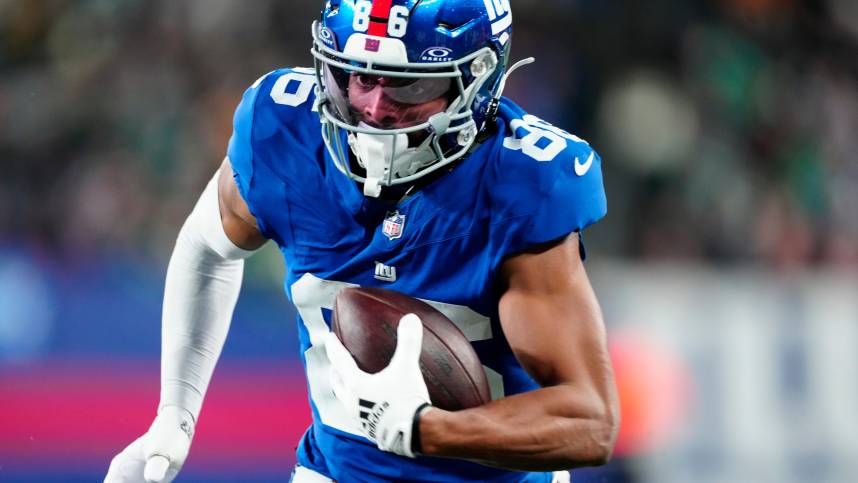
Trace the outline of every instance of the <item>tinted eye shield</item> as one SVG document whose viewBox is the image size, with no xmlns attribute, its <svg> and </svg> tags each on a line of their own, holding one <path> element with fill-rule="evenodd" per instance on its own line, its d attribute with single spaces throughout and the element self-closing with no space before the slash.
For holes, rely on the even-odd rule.
<svg viewBox="0 0 858 483">
<path fill-rule="evenodd" d="M 433 101 L 443 96 L 449 92 L 452 86 L 452 80 L 448 78 L 419 78 L 381 77 L 355 73 L 344 72 L 340 75 L 333 75 L 337 80 L 347 76 L 349 80 L 349 90 L 359 92 L 370 92 L 380 87 L 385 96 L 398 103 L 406 105 L 418 105 Z M 333 70 L 337 67 L 325 67 Z"/>
<path fill-rule="evenodd" d="M 456 97 L 447 108 L 445 117 L 449 122 L 446 132 L 453 133 L 467 129 L 473 116 L 470 106 L 472 98 L 464 83 L 465 72 L 463 68 L 471 68 L 477 59 L 487 59 L 493 66 L 497 59 L 491 48 L 485 47 L 462 58 L 455 61 L 431 63 L 383 63 L 351 56 L 328 47 L 319 36 L 320 24 L 315 22 L 312 31 L 314 42 L 311 52 L 315 59 L 317 80 L 320 86 L 325 84 L 322 74 L 326 72 L 334 75 L 325 77 L 335 80 L 339 89 L 344 92 L 347 85 L 347 76 L 364 74 L 375 77 L 395 79 L 397 83 L 403 83 L 415 79 L 412 83 L 385 89 L 385 93 L 394 101 L 410 105 L 424 103 L 438 98 L 451 91 Z M 319 111 L 324 110 L 335 125 L 353 132 L 364 132 L 370 134 L 387 134 L 385 131 L 361 128 L 332 116 L 331 103 L 338 104 L 338 99 L 328 99 L 328 94 L 323 91 L 318 94 Z M 401 133 L 417 132 L 427 129 L 436 130 L 440 126 L 428 121 L 418 125 L 401 129 Z M 338 106 L 333 112 L 341 109 L 345 106 Z"/>
<path fill-rule="evenodd" d="M 374 75 L 356 73 L 326 64 L 322 66 L 325 89 L 317 107 L 329 121 L 351 132 L 360 132 L 368 134 L 390 134 L 390 127 L 376 131 L 373 122 L 365 119 L 363 113 L 365 107 L 381 102 L 384 107 L 376 107 L 398 120 L 396 132 L 407 134 L 428 129 L 440 134 L 460 131 L 460 126 L 449 128 L 454 119 L 448 111 L 431 110 L 431 102 L 443 97 L 455 96 L 450 78 L 437 78 L 421 79 L 417 78 L 381 77 Z M 456 115 L 455 119 L 468 119 Z M 435 119 L 430 121 L 434 114 Z"/>
</svg>

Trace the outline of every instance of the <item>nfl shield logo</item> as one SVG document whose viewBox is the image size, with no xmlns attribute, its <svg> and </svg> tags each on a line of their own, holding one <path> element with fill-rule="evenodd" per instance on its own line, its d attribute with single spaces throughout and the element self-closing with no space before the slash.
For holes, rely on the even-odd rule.
<svg viewBox="0 0 858 483">
<path fill-rule="evenodd" d="M 383 223 L 382 232 L 386 236 L 391 240 L 399 239 L 402 236 L 405 222 L 405 216 L 396 211 L 388 213 Z"/>
<path fill-rule="evenodd" d="M 367 51 L 374 52 L 378 52 L 380 48 L 380 40 L 376 39 L 367 38 L 365 42 L 365 50 Z"/>
</svg>

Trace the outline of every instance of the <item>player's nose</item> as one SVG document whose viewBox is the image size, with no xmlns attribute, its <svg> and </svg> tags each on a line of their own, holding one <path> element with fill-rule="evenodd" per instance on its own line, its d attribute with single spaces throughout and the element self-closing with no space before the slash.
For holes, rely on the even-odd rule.
<svg viewBox="0 0 858 483">
<path fill-rule="evenodd" d="M 366 97 L 362 114 L 365 122 L 379 128 L 386 128 L 395 127 L 399 120 L 401 112 L 398 106 L 385 95 L 383 87 L 379 85 L 374 88 Z"/>
</svg>

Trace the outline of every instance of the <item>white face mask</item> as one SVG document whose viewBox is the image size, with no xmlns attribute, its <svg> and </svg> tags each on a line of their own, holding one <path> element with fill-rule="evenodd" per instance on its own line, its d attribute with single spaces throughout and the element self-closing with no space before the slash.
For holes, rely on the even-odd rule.
<svg viewBox="0 0 858 483">
<path fill-rule="evenodd" d="M 426 140 L 417 147 L 409 147 L 409 140 L 407 134 L 379 134 L 353 133 L 349 136 L 349 143 L 357 159 L 360 166 L 366 170 L 366 181 L 364 185 L 364 196 L 379 197 L 382 189 L 381 181 L 389 176 L 393 179 L 406 177 L 415 173 L 420 169 L 436 161 L 437 157 L 429 145 L 433 136 L 428 136 Z M 359 127 L 372 129 L 369 125 L 361 123 Z"/>
</svg>

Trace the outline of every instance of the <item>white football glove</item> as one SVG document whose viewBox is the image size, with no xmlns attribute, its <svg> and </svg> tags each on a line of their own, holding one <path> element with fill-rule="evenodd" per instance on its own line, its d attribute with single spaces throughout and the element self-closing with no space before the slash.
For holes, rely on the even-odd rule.
<svg viewBox="0 0 858 483">
<path fill-rule="evenodd" d="M 170 483 L 176 477 L 188 454 L 194 431 L 194 420 L 189 412 L 176 406 L 165 406 L 159 412 L 146 434 L 137 439 L 112 459 L 104 483 Z"/>
<path fill-rule="evenodd" d="M 326 351 L 331 363 L 331 378 L 335 395 L 358 422 L 366 437 L 376 443 L 379 449 L 412 458 L 419 447 L 419 435 L 415 434 L 420 413 L 431 405 L 428 390 L 419 366 L 419 358 L 422 346 L 423 324 L 415 314 L 408 314 L 400 320 L 397 333 L 397 346 L 388 366 L 376 374 L 369 374 L 360 369 L 348 351 L 334 333 L 328 333 L 325 342 Z"/>
</svg>

